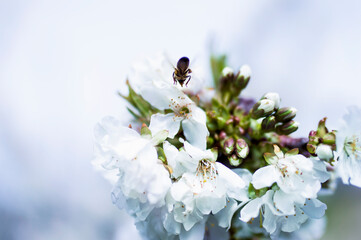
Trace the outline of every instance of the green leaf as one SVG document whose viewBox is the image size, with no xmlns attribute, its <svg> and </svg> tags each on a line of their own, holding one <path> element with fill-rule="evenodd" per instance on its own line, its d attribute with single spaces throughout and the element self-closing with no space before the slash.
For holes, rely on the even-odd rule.
<svg viewBox="0 0 361 240">
<path fill-rule="evenodd" d="M 220 77 L 221 79 L 222 70 L 226 67 L 226 63 L 227 59 L 226 55 L 222 54 L 223 55 L 217 55 L 212 54 L 210 58 L 211 67 L 214 83 L 215 88 L 218 89 L 219 83 Z"/>
</svg>

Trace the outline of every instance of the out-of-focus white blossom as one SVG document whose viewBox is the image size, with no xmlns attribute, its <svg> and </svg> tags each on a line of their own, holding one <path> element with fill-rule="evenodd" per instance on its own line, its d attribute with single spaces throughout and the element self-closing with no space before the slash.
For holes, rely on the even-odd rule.
<svg viewBox="0 0 361 240">
<path fill-rule="evenodd" d="M 109 171 L 112 176 L 112 181 L 115 185 L 112 195 L 113 201 L 118 207 L 126 207 L 128 211 L 138 218 L 144 220 L 152 209 L 161 206 L 165 204 L 165 197 L 171 184 L 169 173 L 158 158 L 155 146 L 164 140 L 166 136 L 163 130 L 151 137 L 147 136 L 144 137 L 134 130 L 130 128 L 121 126 L 120 122 L 116 118 L 108 117 L 102 120 L 95 128 L 95 145 L 96 157 L 94 164 L 100 166 Z"/>
<path fill-rule="evenodd" d="M 354 107 L 349 107 L 347 114 L 343 118 L 344 121 L 343 124 L 336 134 L 336 141 L 337 151 L 339 158 L 336 169 L 338 176 L 342 178 L 343 183 L 347 184 L 351 184 L 361 188 L 361 109 Z"/>
</svg>

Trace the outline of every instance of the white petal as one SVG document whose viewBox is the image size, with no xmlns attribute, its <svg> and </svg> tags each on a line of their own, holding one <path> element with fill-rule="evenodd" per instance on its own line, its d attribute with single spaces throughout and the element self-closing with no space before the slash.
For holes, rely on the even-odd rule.
<svg viewBox="0 0 361 240">
<path fill-rule="evenodd" d="M 208 130 L 205 123 L 196 121 L 195 120 L 191 118 L 192 119 L 186 119 L 182 121 L 182 125 L 184 134 L 188 142 L 189 142 L 193 145 L 203 150 L 207 149 L 206 148 L 206 145 L 207 137 L 209 134 Z"/>
<path fill-rule="evenodd" d="M 204 238 L 205 228 L 205 221 L 203 221 L 195 225 L 194 226 L 194 227 L 188 231 L 187 229 L 180 234 L 180 240 L 191 240 L 202 239 Z"/>
<path fill-rule="evenodd" d="M 164 130 L 168 130 L 169 132 L 168 137 L 170 138 L 174 138 L 174 137 L 178 132 L 179 131 L 181 118 L 175 117 L 176 116 L 172 113 L 166 114 L 162 114 L 158 113 L 153 115 L 152 114 L 149 129 L 150 129 L 152 133 L 157 133 L 160 131 Z"/>
<path fill-rule="evenodd" d="M 263 204 L 263 200 L 261 198 L 257 198 L 250 201 L 250 202 L 243 207 L 240 213 L 240 220 L 242 220 L 244 222 L 249 222 L 252 218 L 256 218 L 259 214 L 260 212 L 260 208 Z"/>
<path fill-rule="evenodd" d="M 167 109 L 171 109 L 170 105 L 171 101 L 171 99 L 177 99 L 178 96 L 182 96 L 185 94 L 176 88 L 172 86 L 167 85 L 159 86 L 146 85 L 140 88 L 142 97 L 146 100 L 153 106 L 161 110 Z"/>
<path fill-rule="evenodd" d="M 268 206 L 265 206 L 265 209 L 263 217 L 264 217 L 263 224 L 263 226 L 266 230 L 268 232 L 271 234 L 275 233 L 275 232 L 277 229 L 277 222 L 279 218 L 279 216 L 275 216 L 271 210 Z"/>
<path fill-rule="evenodd" d="M 182 201 L 186 198 L 190 196 L 191 193 L 188 185 L 182 179 L 179 181 L 174 183 L 171 188 L 171 196 L 177 201 Z"/>
<path fill-rule="evenodd" d="M 290 198 L 290 195 L 283 192 L 284 191 L 279 190 L 275 192 L 274 197 L 275 207 L 280 210 L 286 215 L 290 215 L 295 213 L 294 206 L 294 202 L 292 198 Z"/>
<path fill-rule="evenodd" d="M 321 183 L 325 182 L 330 178 L 330 174 L 327 170 L 326 165 L 323 161 L 313 158 L 311 158 L 311 159 L 313 163 L 314 171 L 315 171 L 314 175 Z"/>
<path fill-rule="evenodd" d="M 236 200 L 243 201 L 247 201 L 248 199 L 247 194 L 245 188 L 246 187 L 245 183 L 242 178 L 230 169 L 223 165 L 223 164 L 216 162 L 217 172 L 218 170 L 218 177 L 219 175 L 218 181 L 222 181 L 222 183 L 227 189 L 227 195 L 231 198 L 238 199 Z"/>
<path fill-rule="evenodd" d="M 225 208 L 224 208 L 220 211 L 214 215 L 217 220 L 220 227 L 225 228 L 230 228 L 231 224 L 231 221 L 234 214 L 239 208 L 242 205 L 238 205 L 236 201 L 233 199 L 229 199 Z"/>
<path fill-rule="evenodd" d="M 220 197 L 214 196 L 211 194 L 203 194 L 196 198 L 196 204 L 201 213 L 206 215 L 210 213 L 210 212 L 214 213 L 214 214 L 218 212 L 226 206 L 226 199 L 224 195 L 224 197 Z"/>
<path fill-rule="evenodd" d="M 280 178 L 280 172 L 276 170 L 276 167 L 272 165 L 268 165 L 259 169 L 253 174 L 252 181 L 253 186 L 257 189 L 259 189 L 270 186 Z"/>
<path fill-rule="evenodd" d="M 308 218 L 306 214 L 302 214 L 302 212 L 297 206 L 296 211 L 297 212 L 293 215 L 285 216 L 281 216 L 282 224 L 281 230 L 285 232 L 292 232 L 299 229 L 301 224 L 305 222 Z"/>
<path fill-rule="evenodd" d="M 211 151 L 204 151 L 203 149 L 199 148 L 198 147 L 193 145 L 188 142 L 184 142 L 184 148 L 187 153 L 196 161 L 199 161 L 203 159 L 212 159 L 213 157 L 213 155 Z"/>
<path fill-rule="evenodd" d="M 314 218 L 318 218 L 316 219 L 323 217 L 327 208 L 327 205 L 323 203 L 317 199 L 310 199 L 312 200 L 307 200 L 305 204 L 302 208 L 302 209 L 309 217 Z"/>
</svg>

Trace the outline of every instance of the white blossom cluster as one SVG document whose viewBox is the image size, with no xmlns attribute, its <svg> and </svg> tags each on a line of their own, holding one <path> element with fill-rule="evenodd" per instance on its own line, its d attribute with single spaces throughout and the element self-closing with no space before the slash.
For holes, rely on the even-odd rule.
<svg viewBox="0 0 361 240">
<path fill-rule="evenodd" d="M 330 174 L 337 173 L 346 184 L 352 184 L 361 187 L 361 153 L 360 149 L 361 123 L 361 110 L 353 108 L 345 118 L 346 123 L 337 133 L 337 152 L 338 160 L 334 172 L 327 171 L 332 166 L 318 157 L 307 157 L 294 150 L 285 153 L 275 144 L 273 153 L 265 153 L 265 165 L 254 172 L 241 168 L 232 169 L 217 161 L 217 152 L 212 149 L 207 149 L 207 138 L 209 134 L 205 111 L 190 98 L 188 93 L 196 94 L 200 97 L 210 94 L 201 83 L 199 76 L 194 70 L 189 88 L 183 88 L 173 84 L 172 73 L 173 69 L 168 63 L 166 57 L 162 55 L 157 58 L 138 63 L 134 67 L 134 73 L 129 77 L 130 84 L 138 94 L 160 112 L 151 116 L 149 126 L 142 126 L 142 131 L 122 125 L 115 117 L 105 117 L 95 128 L 95 156 L 94 165 L 103 171 L 105 177 L 113 183 L 112 200 L 119 208 L 124 209 L 134 218 L 138 229 L 145 239 L 204 239 L 217 239 L 217 235 L 228 236 L 227 230 L 232 227 L 238 228 L 238 237 L 251 236 L 255 233 L 264 233 L 274 239 L 280 238 L 280 233 L 291 233 L 299 229 L 307 220 L 322 219 L 328 206 L 317 199 L 322 186 L 330 178 Z M 261 102 L 265 107 L 278 108 L 279 102 L 278 94 L 270 93 Z M 175 139 L 180 145 L 174 144 Z"/>
</svg>

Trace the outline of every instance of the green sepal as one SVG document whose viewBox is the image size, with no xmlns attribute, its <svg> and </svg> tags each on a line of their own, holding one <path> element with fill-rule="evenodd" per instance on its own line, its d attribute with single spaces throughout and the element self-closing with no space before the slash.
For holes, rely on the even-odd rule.
<svg viewBox="0 0 361 240">
<path fill-rule="evenodd" d="M 272 153 L 264 153 L 263 155 L 265 160 L 269 165 L 273 164 L 278 161 L 278 156 L 276 154 Z"/>
<path fill-rule="evenodd" d="M 158 159 L 159 159 L 165 164 L 167 164 L 167 160 L 166 156 L 162 147 L 156 147 L 157 151 Z"/>
<path fill-rule="evenodd" d="M 299 149 L 297 148 L 293 148 L 295 149 L 292 149 L 286 152 L 285 155 L 286 157 L 298 155 L 299 153 Z"/>
</svg>

